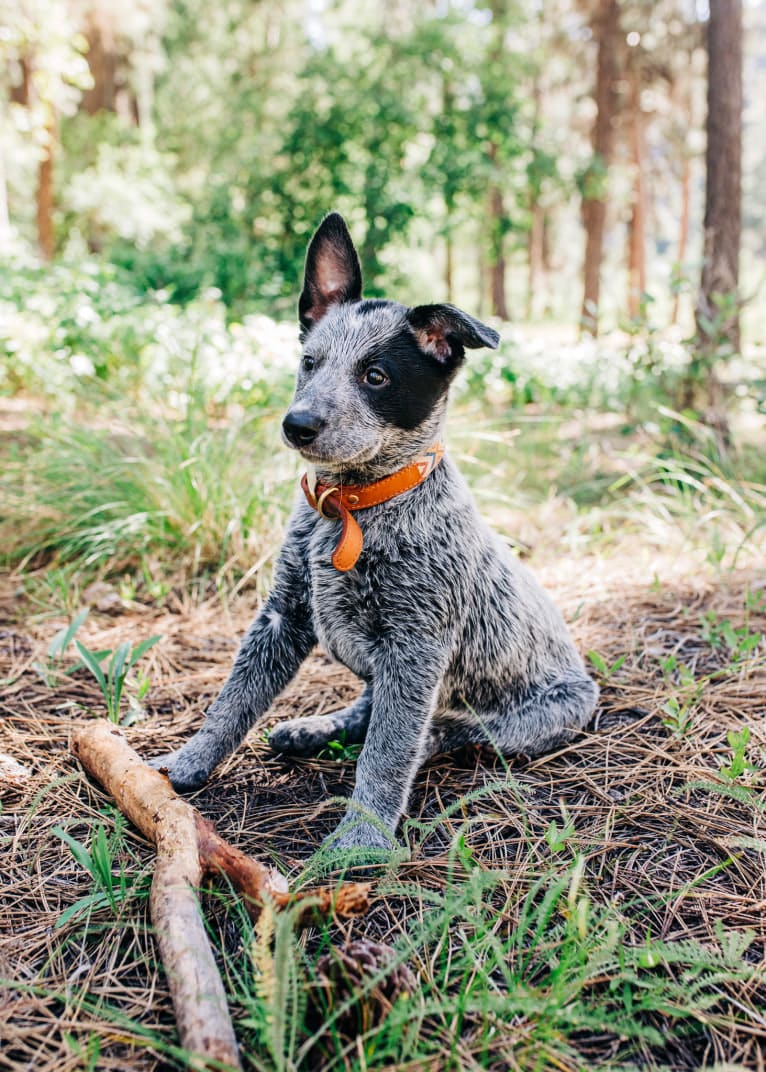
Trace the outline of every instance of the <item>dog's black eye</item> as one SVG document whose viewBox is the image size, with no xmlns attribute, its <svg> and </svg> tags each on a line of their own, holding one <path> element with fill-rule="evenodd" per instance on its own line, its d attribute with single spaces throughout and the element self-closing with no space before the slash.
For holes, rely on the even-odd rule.
<svg viewBox="0 0 766 1072">
<path fill-rule="evenodd" d="M 304 355 L 302 362 L 302 366 L 305 371 L 311 371 L 315 366 L 315 360 L 312 356 L 308 355 Z"/>
<path fill-rule="evenodd" d="M 362 382 L 374 387 L 380 387 L 386 385 L 389 381 L 389 377 L 379 368 L 374 366 L 367 369 L 363 375 Z"/>
</svg>

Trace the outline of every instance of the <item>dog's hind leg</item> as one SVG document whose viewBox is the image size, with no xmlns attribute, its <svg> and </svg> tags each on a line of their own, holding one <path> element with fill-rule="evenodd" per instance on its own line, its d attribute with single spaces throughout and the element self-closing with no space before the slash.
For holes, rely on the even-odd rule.
<svg viewBox="0 0 766 1072">
<path fill-rule="evenodd" d="M 427 742 L 427 755 L 431 756 L 455 750 L 467 744 L 493 745 L 501 754 L 523 753 L 532 756 L 547 752 L 568 742 L 587 724 L 593 714 L 598 696 L 598 687 L 588 676 L 582 675 L 560 680 L 548 686 L 529 690 L 501 711 L 480 715 L 467 710 L 435 717 L 430 727 Z"/>
<path fill-rule="evenodd" d="M 372 703 L 372 691 L 368 685 L 357 700 L 349 707 L 324 715 L 316 715 L 286 721 L 276 726 L 269 737 L 269 745 L 276 753 L 299 756 L 311 756 L 321 751 L 330 741 L 340 739 L 345 744 L 358 744 L 363 742 L 369 722 Z"/>
</svg>

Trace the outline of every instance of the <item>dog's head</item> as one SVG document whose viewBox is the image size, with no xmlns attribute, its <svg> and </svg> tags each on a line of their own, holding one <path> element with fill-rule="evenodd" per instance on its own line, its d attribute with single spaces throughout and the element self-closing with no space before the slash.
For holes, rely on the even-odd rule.
<svg viewBox="0 0 766 1072">
<path fill-rule="evenodd" d="M 358 256 L 342 216 L 332 212 L 322 223 L 308 247 L 303 291 L 298 304 L 303 352 L 293 403 L 283 421 L 284 440 L 322 471 L 378 475 L 405 465 L 438 437 L 450 382 L 465 356 L 465 348 L 497 347 L 498 333 L 447 303 L 409 308 L 392 301 L 362 300 L 362 280 Z"/>
</svg>

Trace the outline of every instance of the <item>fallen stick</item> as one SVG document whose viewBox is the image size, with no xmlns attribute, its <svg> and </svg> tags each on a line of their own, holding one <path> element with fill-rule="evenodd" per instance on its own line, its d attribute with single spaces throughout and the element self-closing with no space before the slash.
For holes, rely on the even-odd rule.
<svg viewBox="0 0 766 1072">
<path fill-rule="evenodd" d="M 255 919 L 266 898 L 280 908 L 302 901 L 306 904 L 295 916 L 298 923 L 323 915 L 355 916 L 368 909 L 370 884 L 361 883 L 291 894 L 283 876 L 227 843 L 198 810 L 175 793 L 167 776 L 150 768 L 128 744 L 121 729 L 101 718 L 72 727 L 72 750 L 89 773 L 112 795 L 121 812 L 157 847 L 157 860 L 150 898 L 150 912 L 161 957 L 168 979 L 182 1046 L 204 1059 L 201 1068 L 241 1068 L 238 1046 L 229 1015 L 224 988 L 206 934 L 196 894 L 205 874 L 223 874 L 242 895 L 250 915 Z"/>
</svg>

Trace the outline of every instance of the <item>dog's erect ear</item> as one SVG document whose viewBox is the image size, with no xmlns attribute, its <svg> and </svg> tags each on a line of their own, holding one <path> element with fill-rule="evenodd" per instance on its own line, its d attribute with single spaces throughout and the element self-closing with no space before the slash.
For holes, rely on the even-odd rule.
<svg viewBox="0 0 766 1072">
<path fill-rule="evenodd" d="M 324 219 L 312 239 L 307 251 L 303 291 L 299 301 L 299 319 L 304 330 L 310 330 L 325 314 L 332 304 L 362 300 L 362 278 L 358 256 L 345 222 L 338 213 L 333 212 Z"/>
<path fill-rule="evenodd" d="M 435 304 L 415 307 L 408 312 L 408 319 L 421 349 L 428 353 L 448 369 L 454 369 L 464 358 L 465 348 L 497 348 L 500 337 L 496 331 L 449 304 Z"/>
</svg>

